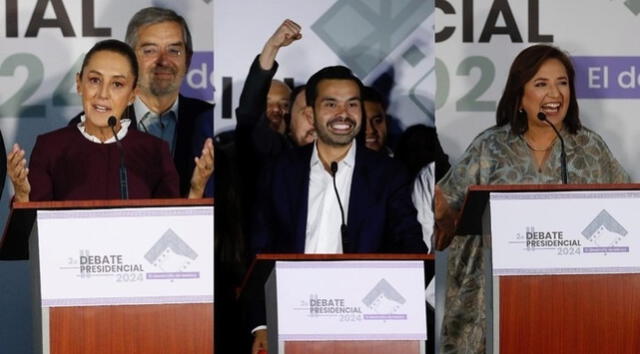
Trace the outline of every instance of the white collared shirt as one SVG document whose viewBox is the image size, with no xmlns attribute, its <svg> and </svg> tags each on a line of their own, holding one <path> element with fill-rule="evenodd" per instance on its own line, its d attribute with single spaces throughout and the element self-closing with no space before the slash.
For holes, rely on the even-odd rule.
<svg viewBox="0 0 640 354">
<path fill-rule="evenodd" d="M 418 173 L 414 182 L 414 187 L 412 195 L 412 201 L 417 210 L 418 220 L 422 227 L 424 241 L 431 253 L 432 249 L 432 242 L 434 227 L 434 221 L 433 200 L 435 185 L 435 162 L 431 162 Z"/>
<path fill-rule="evenodd" d="M 317 142 L 314 142 L 310 165 L 305 248 L 304 253 L 308 254 L 313 253 L 331 254 L 343 253 L 340 227 L 342 222 L 341 212 L 333 186 L 332 174 L 326 171 L 319 157 L 317 149 Z M 356 144 L 354 140 L 346 155 L 338 164 L 338 169 L 336 175 L 336 185 L 344 211 L 345 224 L 348 219 L 348 210 L 351 186 L 355 164 Z M 251 333 L 268 328 L 264 324 L 253 329 Z"/>
<path fill-rule="evenodd" d="M 84 114 L 80 116 L 80 121 L 77 125 L 77 127 L 83 136 L 90 141 L 96 143 L 104 144 L 108 144 L 116 142 L 115 137 L 112 137 L 103 142 L 96 137 L 90 134 L 86 131 L 85 122 L 86 118 Z M 126 136 L 131 120 L 127 119 L 121 119 L 120 122 L 121 127 L 117 134 L 118 139 L 121 140 Z"/>
<path fill-rule="evenodd" d="M 341 234 L 340 230 L 342 222 L 341 212 L 334 189 L 331 173 L 325 170 L 318 154 L 317 143 L 314 143 L 310 164 L 309 182 L 305 247 L 305 253 L 321 253 L 326 254 L 343 253 Z M 356 145 L 354 141 L 346 155 L 338 164 L 338 169 L 336 175 L 336 185 L 344 211 L 345 224 L 347 223 L 349 202 L 351 186 L 355 164 Z"/>
</svg>

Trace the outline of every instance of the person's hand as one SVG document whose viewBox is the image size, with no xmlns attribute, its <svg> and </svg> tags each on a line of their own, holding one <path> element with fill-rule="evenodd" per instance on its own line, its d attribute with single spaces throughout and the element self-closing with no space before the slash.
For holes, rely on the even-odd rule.
<svg viewBox="0 0 640 354">
<path fill-rule="evenodd" d="M 288 19 L 286 19 L 276 30 L 274 34 L 267 40 L 260 55 L 260 65 L 263 70 L 270 70 L 272 67 L 279 49 L 289 45 L 293 42 L 302 38 L 301 27 L 296 23 Z"/>
<path fill-rule="evenodd" d="M 14 144 L 11 152 L 7 156 L 7 172 L 14 188 L 15 192 L 14 202 L 28 202 L 31 189 L 28 179 L 28 174 L 29 170 L 27 167 L 27 162 L 25 158 L 25 151 L 21 149 L 18 144 Z"/>
<path fill-rule="evenodd" d="M 436 249 L 441 251 L 447 248 L 454 236 L 458 221 L 459 213 L 452 209 L 446 199 L 440 187 L 436 185 L 435 188 L 434 200 L 435 232 L 435 245 Z"/>
<path fill-rule="evenodd" d="M 254 333 L 254 339 L 252 349 L 252 354 L 266 354 L 268 349 L 267 344 L 268 344 L 267 339 L 267 330 L 265 329 L 259 329 L 261 330 L 256 330 Z"/>
<path fill-rule="evenodd" d="M 192 199 L 197 198 L 202 198 L 207 182 L 213 173 L 214 169 L 214 147 L 212 138 L 208 138 L 205 142 L 203 146 L 202 152 L 200 157 L 195 157 L 195 167 L 192 175 L 190 191 L 188 197 Z"/>
<path fill-rule="evenodd" d="M 289 45 L 293 42 L 302 38 L 301 28 L 298 24 L 293 21 L 286 19 L 277 29 L 273 35 L 269 39 L 266 44 L 267 45 L 278 49 Z"/>
</svg>

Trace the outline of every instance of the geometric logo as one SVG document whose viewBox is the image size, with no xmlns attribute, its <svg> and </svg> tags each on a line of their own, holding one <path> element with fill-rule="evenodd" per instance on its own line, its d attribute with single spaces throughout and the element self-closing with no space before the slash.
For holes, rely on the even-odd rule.
<svg viewBox="0 0 640 354">
<path fill-rule="evenodd" d="M 633 14 L 637 16 L 639 13 L 640 15 L 640 1 L 636 0 L 626 0 L 624 4 Z"/>
<path fill-rule="evenodd" d="M 184 272 L 188 266 L 199 256 L 196 252 L 172 230 L 168 229 L 163 235 L 148 251 L 145 255 L 145 259 L 150 263 L 164 272 L 171 272 L 164 277 L 167 278 L 190 277 L 191 273 L 175 274 Z M 159 277 L 159 274 L 153 274 L 154 277 Z"/>
<path fill-rule="evenodd" d="M 611 247 L 618 243 L 622 238 L 628 234 L 628 231 L 614 218 L 605 210 L 603 209 L 582 232 L 582 235 L 588 240 L 601 247 Z"/>
<path fill-rule="evenodd" d="M 363 298 L 362 302 L 368 307 L 378 313 L 388 313 L 386 314 L 394 313 L 400 306 L 406 302 L 406 299 L 394 288 L 385 279 L 381 279 L 375 287 Z"/>
<path fill-rule="evenodd" d="M 357 76 L 364 78 L 380 63 L 405 39 L 429 17 L 434 13 L 434 5 L 432 1 L 416 0 L 339 0 L 310 27 Z"/>
</svg>

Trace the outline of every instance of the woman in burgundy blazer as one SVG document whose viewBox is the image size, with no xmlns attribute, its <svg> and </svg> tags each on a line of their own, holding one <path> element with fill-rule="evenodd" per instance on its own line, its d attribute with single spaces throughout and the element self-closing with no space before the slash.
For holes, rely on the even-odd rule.
<svg viewBox="0 0 640 354">
<path fill-rule="evenodd" d="M 33 149 L 28 169 L 24 152 L 16 143 L 7 158 L 7 170 L 15 190 L 15 201 L 103 199 L 121 199 L 120 178 L 120 167 L 122 159 L 126 168 L 128 191 L 128 198 L 136 199 L 151 198 L 179 198 L 179 179 L 166 143 L 158 138 L 129 128 L 130 120 L 122 117 L 128 105 L 133 102 L 138 74 L 138 65 L 135 53 L 127 44 L 116 40 L 105 40 L 96 44 L 85 56 L 80 73 L 76 75 L 77 90 L 82 99 L 84 114 L 79 124 L 67 127 L 39 136 Z M 213 171 L 213 161 L 208 158 L 197 158 L 192 189 L 203 190 L 204 184 Z M 108 124 L 111 117 L 116 119 L 113 128 Z"/>
</svg>

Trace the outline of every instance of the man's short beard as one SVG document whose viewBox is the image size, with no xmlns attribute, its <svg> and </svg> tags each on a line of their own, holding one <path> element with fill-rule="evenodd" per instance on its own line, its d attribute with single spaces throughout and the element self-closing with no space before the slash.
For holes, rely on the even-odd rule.
<svg viewBox="0 0 640 354">
<path fill-rule="evenodd" d="M 148 89 L 151 94 L 158 97 L 160 96 L 164 96 L 174 94 L 179 91 L 180 86 L 178 83 L 178 85 L 172 82 L 171 84 L 164 86 L 166 85 L 158 85 L 158 84 L 154 82 L 150 82 L 149 88 Z"/>
<path fill-rule="evenodd" d="M 185 73 L 181 73 L 181 69 L 166 67 L 153 67 L 146 72 L 147 75 L 141 76 L 138 85 L 143 91 L 155 97 L 161 97 L 174 95 L 178 94 L 183 80 L 185 76 Z M 174 75 L 173 80 L 155 80 L 154 75 L 157 70 L 162 70 L 170 73 Z"/>
</svg>

